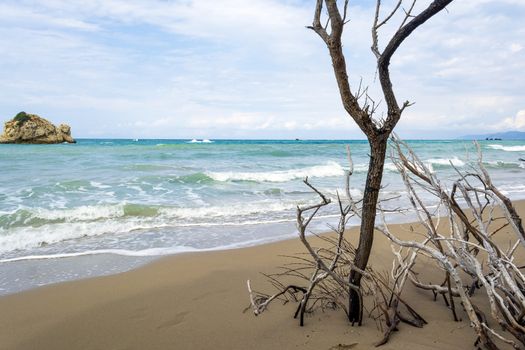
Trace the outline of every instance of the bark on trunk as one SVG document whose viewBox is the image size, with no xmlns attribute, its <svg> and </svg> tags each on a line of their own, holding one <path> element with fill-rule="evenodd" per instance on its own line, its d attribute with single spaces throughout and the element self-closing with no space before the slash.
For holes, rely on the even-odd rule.
<svg viewBox="0 0 525 350">
<path fill-rule="evenodd" d="M 377 205 L 379 192 L 381 187 L 382 178 L 388 138 L 387 137 L 374 139 L 369 139 L 371 152 L 370 157 L 369 166 L 363 198 L 362 218 L 359 241 L 354 262 L 354 265 L 361 270 L 365 270 L 369 259 L 373 241 Z M 349 296 L 349 320 L 353 325 L 356 321 L 361 326 L 362 318 L 362 311 L 363 307 L 360 296 L 357 291 L 351 290 Z M 349 282 L 359 287 L 362 275 L 358 272 L 353 270 L 350 275 Z"/>
</svg>

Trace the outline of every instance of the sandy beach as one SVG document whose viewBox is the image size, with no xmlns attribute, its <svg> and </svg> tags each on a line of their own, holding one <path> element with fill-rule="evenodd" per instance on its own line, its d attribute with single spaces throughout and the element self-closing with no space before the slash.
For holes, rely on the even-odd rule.
<svg viewBox="0 0 525 350">
<path fill-rule="evenodd" d="M 525 144 L 525 1 L 405 1 L 153 0 L 57 1 L 5 0 L 0 3 L 0 68 L 0 303 L 0 350 L 196 350 L 266 349 L 342 350 L 379 349 L 525 350 Z"/>
<path fill-rule="evenodd" d="M 363 327 L 350 327 L 341 310 L 317 312 L 307 318 L 305 327 L 299 327 L 298 322 L 292 318 L 294 306 L 290 304 L 282 306 L 275 304 L 263 315 L 255 317 L 251 311 L 242 313 L 249 303 L 245 280 L 251 279 L 253 286 L 259 290 L 273 291 L 260 272 L 271 272 L 288 260 L 282 256 L 304 251 L 297 239 L 248 248 L 213 252 L 183 254 L 165 258 L 138 269 L 116 275 L 56 284 L 0 298 L 0 349 L 7 349 L 221 349 L 369 349 L 382 336 L 372 320 L 366 318 Z M 429 323 L 422 330 L 402 324 L 384 349 L 472 349 L 475 337 L 467 322 L 455 323 L 441 301 L 434 302 L 431 293 L 418 290 L 412 286 L 407 287 L 404 296 Z M 387 269 L 391 260 L 390 245 L 382 235 L 377 234 L 372 259 L 374 268 Z M 406 237 L 410 224 L 392 225 L 394 232 Z M 434 274 L 422 266 L 419 271 L 425 279 L 432 280 Z M 515 203 L 521 215 L 525 214 L 525 201 Z M 356 237 L 355 228 L 348 231 L 349 237 Z M 506 241 L 505 234 L 501 234 L 501 240 Z"/>
</svg>

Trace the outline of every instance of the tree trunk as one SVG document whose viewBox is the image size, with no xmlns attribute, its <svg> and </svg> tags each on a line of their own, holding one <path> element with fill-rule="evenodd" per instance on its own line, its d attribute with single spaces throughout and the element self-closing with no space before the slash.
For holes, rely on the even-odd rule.
<svg viewBox="0 0 525 350">
<path fill-rule="evenodd" d="M 333 68 L 344 108 L 368 138 L 371 150 L 369 167 L 363 199 L 362 218 L 359 242 L 354 262 L 356 268 L 362 270 L 366 268 L 372 247 L 377 203 L 382 178 L 388 138 L 399 120 L 404 109 L 411 104 L 406 100 L 400 108 L 393 90 L 389 69 L 391 58 L 399 47 L 417 28 L 446 7 L 454 0 L 434 0 L 422 11 L 417 15 L 412 15 L 413 5 L 405 14 L 404 20 L 381 53 L 378 46 L 378 29 L 390 20 L 400 7 L 401 1 L 389 16 L 380 21 L 379 17 L 381 1 L 377 0 L 375 20 L 372 29 L 373 42 L 372 49 L 377 58 L 377 64 L 379 79 L 387 108 L 387 118 L 381 123 L 377 123 L 372 119 L 376 107 L 372 100 L 372 106 L 368 102 L 368 94 L 362 106 L 358 100 L 363 96 L 363 92 L 355 94 L 351 92 L 341 40 L 344 26 L 347 22 L 348 0 L 344 1 L 342 16 L 337 4 L 337 0 L 317 0 L 313 23 L 308 28 L 312 29 L 320 36 L 327 46 L 332 60 Z M 361 325 L 362 313 L 362 304 L 359 292 L 351 289 L 349 300 L 349 320 L 353 323 L 357 322 Z M 350 271 L 350 283 L 360 286 L 361 274 L 356 271 Z M 324 2 L 328 15 L 328 20 L 324 26 L 321 22 Z"/>
<path fill-rule="evenodd" d="M 369 167 L 363 197 L 362 216 L 359 241 L 355 256 L 354 265 L 361 270 L 365 270 L 368 262 L 373 242 L 377 203 L 383 175 L 383 167 L 386 156 L 386 152 L 388 136 L 384 137 L 381 135 L 376 138 L 369 138 L 370 148 L 371 152 L 370 156 Z M 361 297 L 358 292 L 354 290 L 350 290 L 349 299 L 349 320 L 353 325 L 356 321 L 361 326 L 363 307 Z M 350 283 L 359 286 L 362 275 L 358 272 L 352 269 L 349 279 Z"/>
</svg>

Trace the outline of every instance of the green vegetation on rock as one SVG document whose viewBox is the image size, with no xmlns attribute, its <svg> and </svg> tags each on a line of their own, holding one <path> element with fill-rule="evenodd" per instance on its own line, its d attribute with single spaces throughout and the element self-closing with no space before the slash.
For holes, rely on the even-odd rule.
<svg viewBox="0 0 525 350">
<path fill-rule="evenodd" d="M 31 118 L 26 112 L 22 111 L 23 112 L 19 112 L 13 119 L 15 121 L 16 121 L 18 126 L 22 126 L 25 122 L 31 119 Z"/>
</svg>

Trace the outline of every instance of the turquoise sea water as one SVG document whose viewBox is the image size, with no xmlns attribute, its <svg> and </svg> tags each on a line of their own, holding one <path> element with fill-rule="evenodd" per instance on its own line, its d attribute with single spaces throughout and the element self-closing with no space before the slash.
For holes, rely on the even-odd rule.
<svg viewBox="0 0 525 350">
<path fill-rule="evenodd" d="M 44 145 L 0 145 L 0 272 L 13 271 L 18 264 L 26 264 L 30 261 L 55 260 L 71 256 L 85 256 L 101 254 L 135 257 L 152 257 L 179 252 L 251 245 L 294 236 L 295 206 L 318 200 L 301 181 L 308 175 L 312 183 L 335 199 L 338 190 L 344 189 L 344 171 L 347 167 L 345 145 L 350 144 L 355 166 L 355 174 L 352 179 L 352 193 L 359 198 L 364 182 L 368 160 L 368 144 L 364 141 L 308 141 L 216 140 L 209 142 L 192 142 L 188 140 L 100 140 L 82 139 L 76 144 Z M 525 163 L 518 159 L 525 156 L 525 141 L 482 141 L 485 162 L 495 183 L 512 198 L 525 198 Z M 423 161 L 447 182 L 456 177 L 450 162 L 459 168 L 469 167 L 468 155 L 474 156 L 474 149 L 470 141 L 412 141 L 408 142 Z M 386 163 L 383 196 L 403 194 L 403 186 L 390 161 Z M 322 211 L 314 229 L 325 230 L 334 219 L 337 207 Z M 0 289 L 10 290 L 11 279 L 0 278 Z M 102 266 L 99 273 L 112 270 L 113 266 Z M 398 200 L 395 206 L 407 206 L 406 201 Z M 58 280 L 49 276 L 49 281 Z"/>
</svg>

